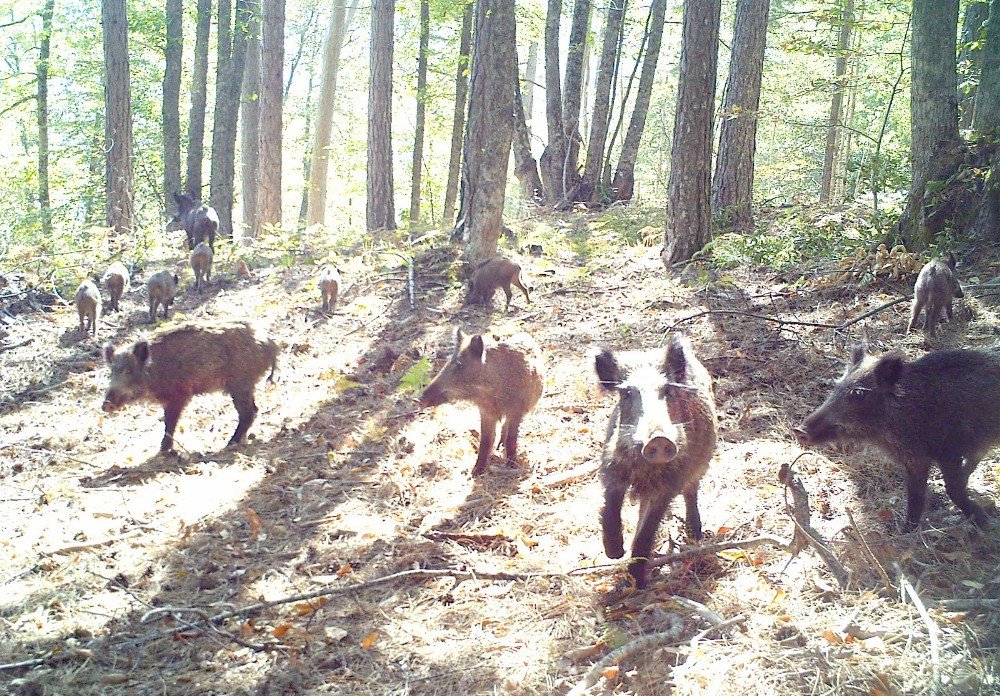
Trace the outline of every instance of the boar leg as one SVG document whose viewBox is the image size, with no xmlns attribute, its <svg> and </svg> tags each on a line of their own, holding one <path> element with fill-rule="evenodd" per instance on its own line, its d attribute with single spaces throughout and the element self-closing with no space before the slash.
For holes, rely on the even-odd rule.
<svg viewBox="0 0 1000 696">
<path fill-rule="evenodd" d="M 611 480 L 605 478 L 605 502 L 602 512 L 602 524 L 603 542 L 606 555 L 610 558 L 620 558 L 625 554 L 623 541 L 621 511 L 627 488 L 626 482 L 617 479 Z"/>
<path fill-rule="evenodd" d="M 933 337 L 935 334 L 936 325 L 940 317 L 941 308 L 939 303 L 935 300 L 931 299 L 928 303 L 925 316 L 924 331 Z"/>
<path fill-rule="evenodd" d="M 965 515 L 973 520 L 978 527 L 983 528 L 988 527 L 988 518 L 982 508 L 969 497 L 967 484 L 969 476 L 975 468 L 975 464 L 968 468 L 963 467 L 960 460 L 946 464 L 942 463 L 941 468 L 947 494 L 954 503 Z"/>
<path fill-rule="evenodd" d="M 929 462 L 906 462 L 907 517 L 906 522 L 906 530 L 911 531 L 919 525 L 925 505 L 928 473 L 929 473 Z"/>
<path fill-rule="evenodd" d="M 686 509 L 686 524 L 689 534 L 696 540 L 702 539 L 702 528 L 700 515 L 698 507 L 698 484 L 697 482 L 683 493 Z"/>
<path fill-rule="evenodd" d="M 907 327 L 907 333 L 911 332 L 916 325 L 921 311 L 924 307 L 926 301 L 922 299 L 914 299 L 909 323 Z"/>
<path fill-rule="evenodd" d="M 486 414 L 486 412 L 481 410 L 481 428 L 479 449 L 476 463 L 473 468 L 471 474 L 473 477 L 481 475 L 485 471 L 488 459 L 494 443 L 496 435 L 496 425 L 497 419 Z"/>
<path fill-rule="evenodd" d="M 640 504 L 639 519 L 632 547 L 632 556 L 629 566 L 629 571 L 635 579 L 637 588 L 646 587 L 648 576 L 648 570 L 647 565 L 652 553 L 660 523 L 669 505 L 670 496 L 662 495 L 649 500 L 642 500 Z"/>
<path fill-rule="evenodd" d="M 530 304 L 530 299 L 528 291 L 526 287 L 522 284 L 520 278 L 520 274 L 512 279 L 513 284 L 521 290 L 525 296 L 526 302 Z"/>
<path fill-rule="evenodd" d="M 512 292 L 509 284 L 502 287 L 502 288 L 506 296 L 506 300 L 505 311 L 509 311 L 512 298 Z"/>
<path fill-rule="evenodd" d="M 953 319 L 953 301 L 949 299 L 945 306 L 945 311 L 949 324 Z"/>
<path fill-rule="evenodd" d="M 252 424 L 258 411 L 254 399 L 254 388 L 252 385 L 249 390 L 238 390 L 231 393 L 234 404 L 239 415 L 239 419 L 236 431 L 226 446 L 240 445 L 244 440 L 248 431 Z"/>
<path fill-rule="evenodd" d="M 509 465 L 513 464 L 515 460 L 517 445 L 518 431 L 522 416 L 518 415 L 511 415 L 506 418 L 501 434 L 501 438 L 503 445 L 507 463 Z"/>
<path fill-rule="evenodd" d="M 165 433 L 160 446 L 160 451 L 165 452 L 173 449 L 174 439 L 174 434 L 179 417 L 189 400 L 190 396 L 184 396 L 164 404 L 164 415 Z"/>
</svg>

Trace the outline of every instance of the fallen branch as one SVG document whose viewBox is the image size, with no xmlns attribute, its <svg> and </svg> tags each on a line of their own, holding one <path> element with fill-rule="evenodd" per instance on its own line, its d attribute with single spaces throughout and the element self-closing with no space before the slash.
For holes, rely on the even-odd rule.
<svg viewBox="0 0 1000 696">
<path fill-rule="evenodd" d="M 544 477 L 535 482 L 533 485 L 544 488 L 557 488 L 580 480 L 589 476 L 599 469 L 599 465 L 597 462 L 587 462 L 568 471 L 555 473 Z"/>
<path fill-rule="evenodd" d="M 833 574 L 842 590 L 846 588 L 848 580 L 848 573 L 836 557 L 825 544 L 823 537 L 811 527 L 808 495 L 803 484 L 793 473 L 793 465 L 806 453 L 802 453 L 790 464 L 783 464 L 779 472 L 779 481 L 785 485 L 785 504 L 786 512 L 794 522 L 796 529 L 789 550 L 794 556 L 807 545 L 811 545 Z M 793 504 L 789 506 L 788 491 L 792 492 Z"/>
<path fill-rule="evenodd" d="M 683 607 L 692 611 L 708 622 L 711 626 L 716 626 L 724 622 L 724 619 L 718 614 L 699 602 L 680 596 L 672 595 L 671 600 Z"/>
<path fill-rule="evenodd" d="M 23 667 L 32 667 L 46 663 L 46 658 L 36 658 L 12 663 L 0 664 L 0 671 L 16 669 Z"/>
<path fill-rule="evenodd" d="M 876 570 L 882 580 L 884 586 L 890 594 L 895 592 L 894 588 L 884 568 L 874 555 L 866 539 L 862 534 L 853 517 L 852 509 L 848 508 L 847 514 L 851 527 L 852 534 L 859 543 L 863 551 L 870 563 Z"/>
<path fill-rule="evenodd" d="M 708 627 L 693 637 L 690 642 L 690 650 L 694 650 L 699 642 L 707 637 L 716 631 L 722 631 L 744 622 L 748 619 L 745 615 L 741 614 L 727 620 L 723 620 Z"/>
<path fill-rule="evenodd" d="M 131 538 L 141 533 L 140 529 L 135 529 L 125 534 L 113 537 L 87 542 L 41 551 L 40 554 L 44 556 L 50 556 L 84 550 L 114 543 Z"/>
<path fill-rule="evenodd" d="M 927 629 L 931 654 L 931 663 L 933 686 L 931 694 L 940 694 L 941 686 L 941 681 L 938 638 L 938 626 L 930 617 L 924 604 L 913 586 L 906 577 L 898 563 L 893 563 L 900 579 L 900 592 L 905 602 L 905 596 L 909 595 Z"/>
<path fill-rule="evenodd" d="M 904 296 L 884 304 L 841 324 L 837 329 L 842 330 L 867 318 L 883 310 L 893 306 L 910 300 L 912 296 Z"/>
<path fill-rule="evenodd" d="M 948 611 L 970 611 L 982 609 L 1000 609 L 1000 599 L 988 598 L 980 599 L 958 599 L 942 600 L 936 603 L 942 609 Z"/>
<path fill-rule="evenodd" d="M 749 549 L 767 545 L 779 548 L 786 548 L 790 545 L 786 540 L 770 535 L 762 535 L 751 539 L 734 540 L 703 545 L 675 553 L 655 558 L 648 563 L 648 567 L 658 567 L 668 564 L 679 562 L 691 557 L 712 554 L 723 550 L 740 549 Z"/>
<path fill-rule="evenodd" d="M 28 338 L 18 343 L 12 344 L 4 344 L 0 345 L 0 353 L 18 348 L 33 342 L 34 338 Z"/>
</svg>

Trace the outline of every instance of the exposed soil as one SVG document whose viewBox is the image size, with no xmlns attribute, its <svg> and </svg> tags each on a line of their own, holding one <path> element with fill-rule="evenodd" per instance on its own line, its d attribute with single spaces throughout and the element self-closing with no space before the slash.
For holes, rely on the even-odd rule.
<svg viewBox="0 0 1000 696">
<path fill-rule="evenodd" d="M 790 271 L 748 267 L 717 273 L 694 263 L 677 278 L 666 277 L 656 247 L 627 246 L 599 217 L 575 213 L 522 223 L 519 243 L 541 242 L 541 258 L 507 252 L 521 263 L 534 303 L 516 294 L 508 314 L 499 293 L 490 307 L 464 307 L 450 249 L 425 248 L 417 258 L 415 310 L 394 253 L 369 252 L 343 271 L 355 288 L 332 315 L 321 314 L 311 264 L 269 265 L 243 280 L 221 261 L 203 295 L 196 294 L 187 260 L 168 255 L 135 280 L 121 312 L 103 317 L 97 341 L 79 336 L 74 307 L 25 313 L 7 327 L 6 345 L 31 342 L 0 354 L 0 663 L 27 663 L 0 671 L 0 691 L 29 694 L 378 694 L 567 693 L 603 655 L 642 636 L 671 630 L 673 635 L 603 673 L 593 693 L 931 693 L 998 693 L 998 606 L 947 612 L 941 600 L 988 598 L 1000 605 L 1000 522 L 980 533 L 951 505 L 935 472 L 922 531 L 902 533 L 905 498 L 900 470 L 873 452 L 845 449 L 808 453 L 795 467 L 810 496 L 813 525 L 850 574 L 844 590 L 811 547 L 795 555 L 769 547 L 690 556 L 653 574 L 648 591 L 631 590 L 623 565 L 603 556 L 598 516 L 602 493 L 596 470 L 612 398 L 597 391 L 589 351 L 599 343 L 621 348 L 655 347 L 675 327 L 689 336 L 715 380 L 721 441 L 699 496 L 707 543 L 771 534 L 790 540 L 794 530 L 777 470 L 803 453 L 790 429 L 822 401 L 852 343 L 864 339 L 874 351 L 900 347 L 913 357 L 932 347 L 992 345 L 1000 329 L 993 297 L 965 299 L 935 340 L 904 333 L 909 303 L 896 304 L 842 330 L 753 319 L 742 312 L 807 323 L 840 324 L 899 296 L 913 279 L 851 287 L 823 280 L 818 264 Z M 257 387 L 259 414 L 247 446 L 223 449 L 237 422 L 226 395 L 198 396 L 184 412 L 176 437 L 180 455 L 158 454 L 163 414 L 154 406 L 134 405 L 107 417 L 99 410 L 107 380 L 98 341 L 123 343 L 149 332 L 142 284 L 149 272 L 176 265 L 183 289 L 170 319 L 257 317 L 283 346 L 280 383 Z M 423 355 L 442 362 L 451 351 L 454 325 L 499 336 L 521 328 L 535 336 L 547 355 L 546 393 L 522 426 L 518 466 L 494 457 L 484 477 L 469 478 L 478 442 L 478 414 L 471 406 L 449 405 L 421 413 L 400 380 Z M 277 604 L 206 625 L 204 618 L 268 601 L 355 585 L 416 568 L 453 569 L 453 575 L 403 577 L 345 592 Z M 983 461 L 969 485 L 993 511 L 1000 469 L 996 457 Z M 676 511 L 661 527 L 661 552 L 690 548 Z M 902 572 L 928 606 L 927 618 L 898 592 Z M 712 632 L 710 618 L 674 597 L 697 601 L 732 625 Z M 985 281 L 997 273 L 983 260 L 962 273 Z M 628 507 L 626 541 L 634 528 L 635 508 Z M 543 575 L 504 579 L 494 573 Z M 860 532 L 877 564 L 856 539 Z"/>
</svg>

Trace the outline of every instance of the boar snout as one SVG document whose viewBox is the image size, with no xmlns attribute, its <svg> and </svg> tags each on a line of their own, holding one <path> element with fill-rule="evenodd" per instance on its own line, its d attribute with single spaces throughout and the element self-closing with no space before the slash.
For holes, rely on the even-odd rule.
<svg viewBox="0 0 1000 696">
<path fill-rule="evenodd" d="M 678 450 L 676 443 L 661 432 L 652 435 L 644 445 L 642 449 L 642 457 L 648 462 L 655 464 L 666 464 L 676 457 Z"/>
<path fill-rule="evenodd" d="M 121 405 L 112 401 L 111 397 L 107 397 L 104 401 L 102 405 L 102 410 L 107 413 L 111 413 L 119 409 Z"/>
<path fill-rule="evenodd" d="M 418 400 L 418 403 L 421 408 L 431 408 L 445 403 L 446 399 L 442 390 L 436 388 L 432 385 L 423 391 Z"/>
</svg>

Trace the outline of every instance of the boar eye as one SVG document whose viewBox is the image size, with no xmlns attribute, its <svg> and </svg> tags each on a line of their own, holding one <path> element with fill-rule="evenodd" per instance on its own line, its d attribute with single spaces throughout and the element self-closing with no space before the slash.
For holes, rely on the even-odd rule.
<svg viewBox="0 0 1000 696">
<path fill-rule="evenodd" d="M 857 400 L 861 400 L 865 399 L 870 391 L 869 389 L 860 387 L 856 387 L 849 390 L 849 395 L 853 398 Z"/>
</svg>

